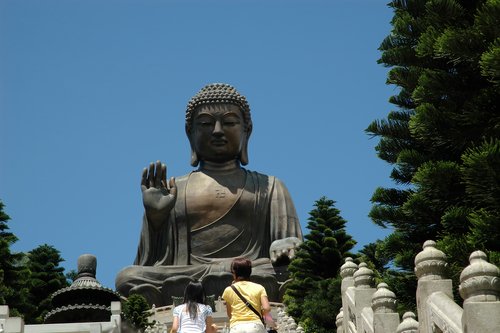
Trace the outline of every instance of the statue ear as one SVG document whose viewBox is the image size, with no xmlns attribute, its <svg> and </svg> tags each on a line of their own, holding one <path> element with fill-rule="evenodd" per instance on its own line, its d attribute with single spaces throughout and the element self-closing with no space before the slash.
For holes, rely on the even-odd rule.
<svg viewBox="0 0 500 333">
<path fill-rule="evenodd" d="M 239 158 L 240 160 L 241 165 L 247 165 L 249 161 L 248 152 L 248 143 L 252 130 L 252 126 L 251 124 L 247 127 L 246 136 L 242 146 Z"/>
<path fill-rule="evenodd" d="M 188 137 L 190 143 L 191 151 L 191 160 L 190 162 L 191 166 L 196 167 L 198 166 L 199 162 L 199 160 L 196 152 L 194 148 L 193 149 L 193 144 L 191 138 L 191 133 L 189 132 L 187 126 L 186 128 L 186 133 Z"/>
</svg>

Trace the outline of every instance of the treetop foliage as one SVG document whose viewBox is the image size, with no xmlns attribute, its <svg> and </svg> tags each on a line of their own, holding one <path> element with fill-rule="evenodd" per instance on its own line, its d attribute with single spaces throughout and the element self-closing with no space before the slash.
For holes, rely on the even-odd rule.
<svg viewBox="0 0 500 333">
<path fill-rule="evenodd" d="M 389 100 L 399 109 L 390 111 L 385 119 L 373 121 L 366 129 L 367 133 L 380 139 L 376 149 L 378 157 L 393 165 L 391 176 L 397 188 L 377 188 L 372 197 L 373 206 L 369 215 L 376 224 L 395 230 L 384 242 L 377 244 L 377 253 L 390 260 L 398 272 L 398 279 L 403 274 L 409 275 L 399 280 L 399 287 L 404 286 L 400 292 L 413 296 L 413 258 L 421 249 L 421 244 L 428 239 L 434 239 L 443 250 L 450 250 L 450 266 L 454 267 L 453 276 L 467 264 L 468 253 L 464 259 L 462 255 L 479 249 L 488 253 L 493 262 L 499 258 L 500 192 L 500 86 L 500 0 L 395 0 L 388 4 L 394 11 L 391 34 L 384 39 L 379 48 L 382 53 L 378 62 L 389 68 L 387 83 L 398 86 L 398 93 Z"/>
<path fill-rule="evenodd" d="M 284 301 L 287 306 L 287 312 L 298 322 L 303 323 L 306 332 L 330 332 L 335 331 L 335 316 L 341 306 L 340 284 L 339 271 L 345 257 L 352 256 L 349 251 L 354 247 L 355 243 L 351 236 L 346 233 L 345 228 L 346 221 L 340 215 L 340 211 L 334 207 L 335 201 L 322 197 L 314 203 L 314 209 L 309 212 L 308 225 L 309 233 L 304 236 L 304 241 L 299 247 L 288 268 L 291 278 L 285 293 Z"/>
<path fill-rule="evenodd" d="M 140 331 L 144 330 L 148 325 L 148 314 L 145 312 L 150 309 L 148 304 L 146 300 L 142 295 L 136 294 L 131 294 L 123 304 L 123 314 L 126 321 L 134 328 Z"/>
<path fill-rule="evenodd" d="M 8 231 L 7 221 L 11 219 L 4 211 L 4 205 L 0 200 L 0 303 L 9 305 L 11 316 L 23 316 L 26 324 L 38 324 L 43 323 L 45 315 L 51 308 L 50 295 L 54 292 L 69 285 L 64 273 L 64 268 L 58 265 L 63 261 L 58 250 L 47 244 L 42 245 L 26 253 L 11 253 L 10 246 L 16 242 L 18 237 Z"/>
</svg>

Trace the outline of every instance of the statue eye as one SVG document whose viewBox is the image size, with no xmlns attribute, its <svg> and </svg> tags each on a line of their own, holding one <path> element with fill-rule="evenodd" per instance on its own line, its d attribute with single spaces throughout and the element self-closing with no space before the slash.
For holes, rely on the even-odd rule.
<svg viewBox="0 0 500 333">
<path fill-rule="evenodd" d="M 239 119 L 233 117 L 229 117 L 223 120 L 223 125 L 225 126 L 229 126 L 231 127 L 239 124 L 240 123 Z"/>
<path fill-rule="evenodd" d="M 214 125 L 214 121 L 210 119 L 199 119 L 197 122 L 198 125 L 202 127 L 209 127 Z"/>
</svg>

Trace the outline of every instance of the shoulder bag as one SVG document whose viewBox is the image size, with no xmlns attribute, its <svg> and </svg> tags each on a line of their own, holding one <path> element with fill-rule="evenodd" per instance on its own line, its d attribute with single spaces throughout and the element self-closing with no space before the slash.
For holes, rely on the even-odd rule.
<svg viewBox="0 0 500 333">
<path fill-rule="evenodd" d="M 243 301 L 246 306 L 250 309 L 257 315 L 264 326 L 265 328 L 266 326 L 264 319 L 260 313 L 253 307 L 251 303 L 249 303 L 247 299 L 243 296 L 241 294 L 234 286 L 235 285 L 231 285 L 231 287 L 238 297 Z"/>
</svg>

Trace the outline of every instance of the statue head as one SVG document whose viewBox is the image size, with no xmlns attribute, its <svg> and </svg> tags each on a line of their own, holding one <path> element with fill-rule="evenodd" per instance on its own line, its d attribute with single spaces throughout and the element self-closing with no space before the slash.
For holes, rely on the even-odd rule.
<svg viewBox="0 0 500 333">
<path fill-rule="evenodd" d="M 250 109 L 245 97 L 238 92 L 235 88 L 227 84 L 221 83 L 213 83 L 205 86 L 194 96 L 190 100 L 187 105 L 185 129 L 191 145 L 191 166 L 197 166 L 199 162 L 201 152 L 197 146 L 195 141 L 194 120 L 200 111 L 209 113 L 217 109 L 237 110 L 236 112 L 243 122 L 243 134 L 239 142 L 237 143 L 239 148 L 236 157 L 242 165 L 248 164 L 248 142 L 252 129 L 252 125 Z"/>
</svg>

